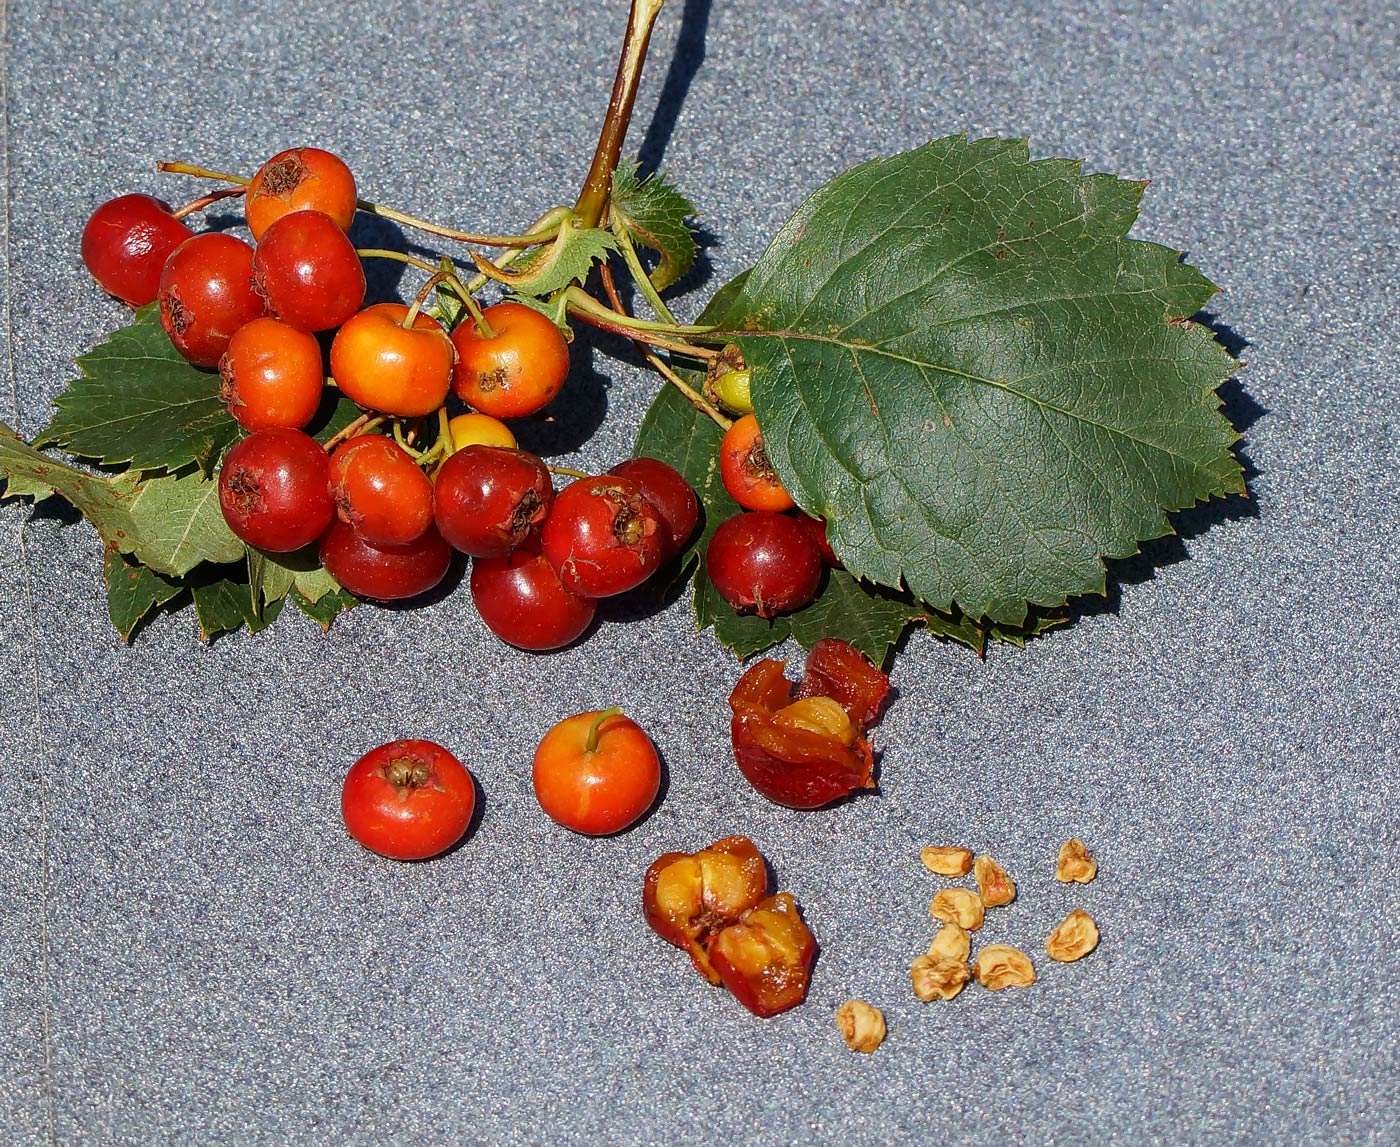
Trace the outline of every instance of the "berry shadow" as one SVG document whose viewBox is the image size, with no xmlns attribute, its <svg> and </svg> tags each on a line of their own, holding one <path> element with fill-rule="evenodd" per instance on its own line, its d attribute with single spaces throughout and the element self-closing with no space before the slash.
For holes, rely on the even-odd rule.
<svg viewBox="0 0 1400 1147">
<path fill-rule="evenodd" d="M 356 249 L 383 249 L 396 251 L 417 257 L 436 265 L 441 255 L 434 249 L 412 241 L 404 230 L 396 223 L 362 211 L 356 214 L 349 233 Z M 405 302 L 403 281 L 408 267 L 401 261 L 379 257 L 362 258 L 366 279 L 365 306 L 383 302 Z M 418 291 L 416 286 L 407 292 L 410 299 Z M 425 272 L 415 271 L 420 276 L 425 276 Z"/>
<path fill-rule="evenodd" d="M 370 599 L 369 603 L 379 608 L 396 612 L 411 611 L 440 603 L 453 594 L 463 581 L 468 565 L 466 557 L 453 549 L 447 572 L 437 585 L 424 593 L 414 597 L 397 601 L 377 602 Z"/>
<path fill-rule="evenodd" d="M 520 449 L 545 458 L 577 452 L 596 432 L 605 420 L 608 408 L 607 390 L 611 381 L 597 369 L 595 362 L 600 349 L 611 353 L 612 345 L 601 341 L 607 339 L 620 345 L 630 345 L 589 327 L 575 327 L 575 336 L 570 348 L 570 370 L 564 386 L 552 402 L 542 411 L 528 418 L 512 420 L 510 426 Z"/>
</svg>

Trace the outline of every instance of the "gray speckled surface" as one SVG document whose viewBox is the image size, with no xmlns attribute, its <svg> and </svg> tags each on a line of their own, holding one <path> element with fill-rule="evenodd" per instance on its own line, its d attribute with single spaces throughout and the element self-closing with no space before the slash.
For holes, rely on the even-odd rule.
<svg viewBox="0 0 1400 1147">
<path fill-rule="evenodd" d="M 3 847 L 0 1138 L 13 1143 L 699 1143 L 1394 1142 L 1400 1135 L 1400 745 L 1397 543 L 1400 381 L 1397 19 L 1385 3 L 1240 5 L 675 0 L 661 19 L 632 134 L 704 208 L 711 278 L 678 302 L 687 315 L 748 262 L 809 189 L 852 163 L 955 131 L 1031 135 L 1034 153 L 1085 156 L 1089 167 L 1153 180 L 1136 234 L 1183 248 L 1226 292 L 1211 310 L 1250 365 L 1228 392 L 1252 471 L 1253 502 L 1182 515 L 1183 534 L 1120 566 L 1111 600 L 1024 651 L 994 649 L 985 662 L 916 634 L 893 665 L 901 697 L 882 725 L 882 795 L 811 815 L 770 807 L 736 778 L 723 705 L 737 667 L 710 638 L 694 636 L 685 602 L 543 659 L 504 649 L 479 624 L 463 591 L 417 611 L 357 610 L 325 637 L 301 618 L 201 647 L 188 613 L 154 621 L 125 649 L 106 621 L 96 535 L 57 513 L 0 506 L 0 727 L 10 785 L 0 790 Z M 312 142 L 344 154 L 368 196 L 444 220 L 507 228 L 574 194 L 610 85 L 622 4 L 404 6 L 355 2 L 332 5 L 13 3 L 6 9 L 7 347 L 0 411 L 32 435 L 80 354 L 123 317 L 84 277 L 76 236 L 95 203 L 125 189 L 188 198 L 187 183 L 151 173 L 153 159 L 182 157 L 245 172 L 282 146 Z M 638 919 L 636 889 L 653 856 L 735 831 L 749 832 L 803 904 L 823 947 L 808 1005 L 764 1024 L 701 983 Z M 1022 886 L 980 935 L 1030 947 L 1075 902 L 1100 919 L 1105 942 L 1083 964 L 1046 968 L 1034 989 L 921 1006 L 908 991 L 907 965 L 932 935 L 918 846 L 945 839 L 995 851 Z M 404 867 L 368 855 L 341 835 L 337 793 L 345 768 L 371 745 L 404 734 L 440 740 L 469 762 L 486 796 L 476 836 L 442 861 Z M 618 701 L 651 731 L 669 763 L 669 792 L 656 814 L 616 840 L 577 839 L 544 820 L 528 787 L 532 745 L 560 715 Z M 624 454 L 654 383 L 597 353 L 579 367 L 562 412 L 597 434 L 558 433 L 549 446 L 600 467 Z M 830 1014 L 850 994 L 885 1007 L 891 1036 L 869 1059 L 845 1050 Z M 1098 882 L 1071 893 L 1049 877 L 1055 846 L 1070 833 L 1088 841 L 1102 863 Z"/>
</svg>

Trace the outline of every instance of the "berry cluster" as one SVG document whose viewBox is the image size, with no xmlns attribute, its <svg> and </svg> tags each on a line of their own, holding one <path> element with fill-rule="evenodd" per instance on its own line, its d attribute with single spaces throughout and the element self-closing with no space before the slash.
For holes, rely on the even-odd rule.
<svg viewBox="0 0 1400 1147">
<path fill-rule="evenodd" d="M 635 588 L 684 548 L 699 522 L 699 502 L 680 473 L 656 459 L 631 459 L 601 476 L 581 476 L 556 495 L 549 467 L 518 445 L 502 419 L 533 415 L 556 396 L 569 372 L 566 332 L 539 311 L 510 299 L 480 310 L 456 275 L 436 274 L 411 306 L 386 301 L 366 306 L 362 258 L 346 234 L 358 203 L 354 178 L 340 158 L 316 148 L 298 148 L 273 156 L 243 189 L 217 193 L 177 212 L 148 195 L 125 195 L 98 208 L 85 228 L 81 253 L 100 286 L 134 307 L 155 302 L 172 345 L 193 365 L 220 371 L 222 398 L 247 434 L 228 451 L 219 470 L 219 504 L 232 531 L 251 547 L 278 554 L 317 544 L 320 561 L 346 590 L 382 602 L 419 596 L 446 575 L 454 549 L 472 557 L 471 593 L 486 624 L 506 641 L 531 651 L 559 648 L 580 636 L 593 620 L 597 599 Z M 319 333 L 330 332 L 330 382 L 364 413 L 323 446 L 304 431 L 321 405 L 327 376 Z M 182 216 L 216 198 L 241 192 L 254 246 L 223 232 L 191 233 Z M 421 309 L 432 288 L 446 279 L 463 304 L 463 318 L 451 332 Z M 436 440 L 415 450 L 415 438 L 436 420 Z M 472 410 L 450 418 L 446 407 L 451 393 Z"/>
</svg>

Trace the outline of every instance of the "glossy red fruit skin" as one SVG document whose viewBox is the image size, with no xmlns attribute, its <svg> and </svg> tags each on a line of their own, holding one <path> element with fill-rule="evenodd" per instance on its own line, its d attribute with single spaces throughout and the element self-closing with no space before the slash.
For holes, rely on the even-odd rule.
<svg viewBox="0 0 1400 1147">
<path fill-rule="evenodd" d="M 334 154 L 318 148 L 303 147 L 285 150 L 272 157 L 255 174 L 246 193 L 245 211 L 249 228 L 256 240 L 260 240 L 272 224 L 289 213 L 304 210 L 316 210 L 330 215 L 342 229 L 349 230 L 357 205 L 357 190 L 353 175 L 347 165 Z"/>
<path fill-rule="evenodd" d="M 487 308 L 482 315 L 495 334 L 486 338 L 472 320 L 462 322 L 451 335 L 457 354 L 452 381 L 454 393 L 474 409 L 500 419 L 525 417 L 545 407 L 557 394 L 567 379 L 569 364 L 568 345 L 561 331 L 548 317 L 528 306 L 507 300 Z"/>
<path fill-rule="evenodd" d="M 795 515 L 797 521 L 809 531 L 817 544 L 823 560 L 826 565 L 832 568 L 843 569 L 843 564 L 833 551 L 828 538 L 826 521 L 809 515 L 799 509 Z"/>
<path fill-rule="evenodd" d="M 610 468 L 607 473 L 628 478 L 637 483 L 643 494 L 659 512 L 667 530 L 664 540 L 662 561 L 669 561 L 682 551 L 693 535 L 700 519 L 700 505 L 694 490 L 684 476 L 668 464 L 651 457 L 639 457 L 626 460 Z"/>
<path fill-rule="evenodd" d="M 252 262 L 256 284 L 272 314 L 300 331 L 315 332 L 336 328 L 353 316 L 363 304 L 366 284 L 362 263 L 353 244 L 334 219 L 320 211 L 307 210 L 291 212 L 270 225 L 258 243 Z"/>
<path fill-rule="evenodd" d="M 380 601 L 404 600 L 428 592 L 441 582 L 450 567 L 452 550 L 432 526 L 418 538 L 404 545 L 375 547 L 359 535 L 352 526 L 333 515 L 330 526 L 321 537 L 319 554 L 322 564 L 343 588 L 358 596 Z"/>
<path fill-rule="evenodd" d="M 545 521 L 554 499 L 552 480 L 546 465 L 535 455 L 516 449 L 472 444 L 454 453 L 440 468 L 433 483 L 433 514 L 440 533 L 457 549 L 476 558 L 500 557 L 514 550 Z"/>
<path fill-rule="evenodd" d="M 82 261 L 103 290 L 131 306 L 140 307 L 156 301 L 164 262 L 176 247 L 194 234 L 188 226 L 174 217 L 168 204 L 149 195 L 127 194 L 106 202 L 96 209 L 85 226 L 80 245 Z"/>
<path fill-rule="evenodd" d="M 161 322 L 176 349 L 190 362 L 203 367 L 215 367 L 226 350 L 232 337 L 242 326 L 265 313 L 265 304 L 252 279 L 253 248 L 234 236 L 208 231 L 187 239 L 169 255 L 162 271 L 158 295 Z"/>
<path fill-rule="evenodd" d="M 819 590 L 823 568 L 821 553 L 810 532 L 795 519 L 784 514 L 768 511 L 750 511 L 737 514 L 721 523 L 712 536 L 706 552 L 706 572 L 717 590 L 735 610 L 768 618 L 809 605 Z"/>
<path fill-rule="evenodd" d="M 545 652 L 565 647 L 581 636 L 592 622 L 596 612 L 596 600 L 566 590 L 541 551 L 538 539 L 530 538 L 505 556 L 473 560 L 469 588 L 479 615 L 490 630 L 507 643 L 526 651 Z"/>
<path fill-rule="evenodd" d="M 254 432 L 231 448 L 220 469 L 218 488 L 221 509 L 231 530 L 248 545 L 272 552 L 291 552 L 312 542 L 324 532 L 334 516 L 334 505 L 327 485 L 328 460 L 322 447 L 299 429 L 271 428 Z"/>
<path fill-rule="evenodd" d="M 343 784 L 341 804 L 343 818 L 350 836 L 372 851 L 395 860 L 422 860 L 440 854 L 462 838 L 470 824 L 475 806 L 475 787 L 470 773 L 451 752 L 427 740 L 403 740 L 382 745 L 364 755 L 350 770 Z M 419 769 L 424 776 L 419 784 L 396 784 L 396 764 L 404 773 Z"/>
<path fill-rule="evenodd" d="M 664 540 L 669 534 L 660 514 L 633 480 L 611 474 L 576 480 L 559 493 L 540 533 L 543 552 L 567 590 L 595 598 L 608 597 L 635 588 L 661 566 Z"/>
<path fill-rule="evenodd" d="M 890 690 L 887 676 L 844 640 L 824 639 L 813 646 L 801 684 L 796 688 L 782 675 L 786 663 L 770 659 L 759 661 L 743 674 L 731 694 L 731 738 L 737 764 L 747 780 L 765 797 L 784 806 L 800 809 L 818 808 L 862 788 L 872 787 L 873 750 L 864 733 L 877 719 Z M 795 700 L 821 696 L 838 702 L 859 734 L 852 745 L 807 729 L 795 728 L 775 720 L 776 715 Z"/>
<path fill-rule="evenodd" d="M 221 397 L 237 422 L 249 431 L 277 426 L 300 429 L 315 416 L 324 392 L 324 365 L 320 345 L 314 337 L 269 316 L 262 316 L 244 325 L 235 333 L 219 363 L 221 378 Z"/>
<path fill-rule="evenodd" d="M 340 519 L 351 525 L 366 541 L 377 547 L 407 544 L 422 536 L 433 524 L 431 482 L 410 455 L 391 438 L 375 434 L 355 436 L 336 448 L 330 459 L 329 481 Z"/>
</svg>

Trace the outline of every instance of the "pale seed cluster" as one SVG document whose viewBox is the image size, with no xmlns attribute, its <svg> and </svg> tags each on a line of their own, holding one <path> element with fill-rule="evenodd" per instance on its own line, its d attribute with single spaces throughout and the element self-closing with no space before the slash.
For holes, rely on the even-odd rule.
<svg viewBox="0 0 1400 1147">
<path fill-rule="evenodd" d="M 987 909 L 1008 905 L 1016 899 L 1017 887 L 1002 865 L 991 856 L 956 847 L 930 846 L 921 850 L 921 861 L 931 873 L 955 880 L 972 872 L 978 891 L 963 887 L 942 888 L 933 898 L 929 914 L 943 924 L 926 953 L 914 959 L 910 969 L 912 988 L 920 1000 L 953 999 L 971 978 L 990 990 L 1031 986 L 1037 978 L 1032 960 L 1021 949 L 1008 945 L 985 945 L 972 958 L 971 933 L 982 927 Z M 1048 957 L 1061 962 L 1079 960 L 1099 944 L 1099 930 L 1089 914 L 1077 908 L 1052 930 L 1044 945 Z M 1087 883 L 1096 877 L 1097 865 L 1081 841 L 1070 839 L 1059 849 L 1055 877 L 1063 883 Z"/>
</svg>

